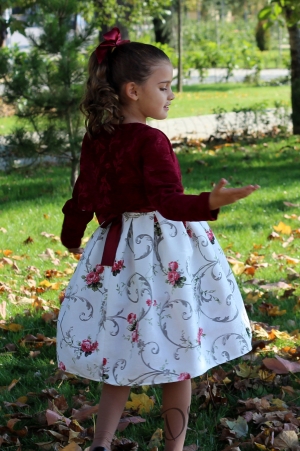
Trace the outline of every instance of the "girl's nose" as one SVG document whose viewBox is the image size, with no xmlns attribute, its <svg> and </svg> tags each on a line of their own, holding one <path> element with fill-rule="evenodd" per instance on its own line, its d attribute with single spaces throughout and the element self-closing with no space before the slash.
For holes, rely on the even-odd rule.
<svg viewBox="0 0 300 451">
<path fill-rule="evenodd" d="M 169 96 L 168 97 L 169 100 L 173 100 L 175 97 L 174 93 L 171 91 Z"/>
</svg>

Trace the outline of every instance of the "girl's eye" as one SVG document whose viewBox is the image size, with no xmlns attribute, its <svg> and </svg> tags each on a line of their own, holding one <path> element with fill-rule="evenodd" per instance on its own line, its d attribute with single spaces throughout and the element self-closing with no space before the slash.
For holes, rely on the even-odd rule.
<svg viewBox="0 0 300 451">
<path fill-rule="evenodd" d="M 167 88 L 160 88 L 161 91 L 167 91 Z"/>
</svg>

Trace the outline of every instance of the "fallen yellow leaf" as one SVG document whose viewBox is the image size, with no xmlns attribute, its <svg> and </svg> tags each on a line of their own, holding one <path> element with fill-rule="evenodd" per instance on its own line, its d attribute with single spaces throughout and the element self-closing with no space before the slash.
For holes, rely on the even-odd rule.
<svg viewBox="0 0 300 451">
<path fill-rule="evenodd" d="M 0 328 L 6 330 L 14 332 L 16 332 L 23 329 L 23 326 L 19 324 L 13 323 L 9 323 L 11 324 L 0 324 Z"/>
<path fill-rule="evenodd" d="M 149 396 L 144 393 L 140 394 L 131 393 L 130 398 L 131 396 L 131 401 L 127 401 L 125 407 L 127 409 L 132 409 L 140 414 L 144 413 L 142 412 L 147 412 L 147 413 L 153 408 L 154 402 Z"/>
<path fill-rule="evenodd" d="M 158 448 L 160 445 L 160 443 L 163 438 L 163 430 L 158 428 L 154 433 L 151 438 L 147 447 L 147 448 L 151 450 L 156 447 Z"/>
<path fill-rule="evenodd" d="M 273 226 L 274 230 L 277 232 L 288 235 L 291 235 L 292 231 L 291 227 L 287 225 L 281 221 L 280 221 L 278 225 L 277 226 Z"/>
<path fill-rule="evenodd" d="M 285 314 L 286 314 L 286 310 L 279 310 L 281 309 L 277 306 L 273 306 L 273 307 L 267 310 L 267 314 L 270 316 L 281 316 Z"/>
<path fill-rule="evenodd" d="M 48 280 L 44 280 L 40 282 L 39 285 L 39 286 L 43 286 L 48 288 L 49 287 L 52 285 L 51 282 L 48 281 Z"/>
<path fill-rule="evenodd" d="M 255 442 L 254 443 L 258 449 L 263 450 L 267 450 L 266 446 Z"/>
<path fill-rule="evenodd" d="M 245 268 L 245 267 L 244 263 L 241 262 L 237 262 L 233 265 L 232 270 L 235 275 L 240 275 L 244 272 Z"/>
</svg>

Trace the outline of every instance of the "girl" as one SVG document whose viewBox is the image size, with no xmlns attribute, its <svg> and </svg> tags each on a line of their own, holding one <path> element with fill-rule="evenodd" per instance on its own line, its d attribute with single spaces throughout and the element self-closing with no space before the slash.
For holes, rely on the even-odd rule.
<svg viewBox="0 0 300 451">
<path fill-rule="evenodd" d="M 165 119 L 174 96 L 171 89 L 173 70 L 168 57 L 154 46 L 121 40 L 119 29 L 115 28 L 104 36 L 105 40 L 91 55 L 86 93 L 81 108 L 86 116 L 86 133 L 82 146 L 80 174 L 75 186 L 72 199 L 67 201 L 63 209 L 65 216 L 61 236 L 62 242 L 71 252 L 83 254 L 69 285 L 61 309 L 58 324 L 57 351 L 60 368 L 81 376 L 104 382 L 91 451 L 108 451 L 131 387 L 147 384 L 163 384 L 163 412 L 165 427 L 165 451 L 181 451 L 184 445 L 191 394 L 191 378 L 202 374 L 212 367 L 251 351 L 250 327 L 241 296 L 227 261 L 213 233 L 205 221 L 217 219 L 219 208 L 252 194 L 259 186 L 225 189 L 226 182 L 223 178 L 212 191 L 194 195 L 183 195 L 179 166 L 169 141 L 163 133 L 146 125 L 146 118 Z M 100 225 L 83 251 L 79 246 L 87 224 L 95 213 Z"/>
</svg>

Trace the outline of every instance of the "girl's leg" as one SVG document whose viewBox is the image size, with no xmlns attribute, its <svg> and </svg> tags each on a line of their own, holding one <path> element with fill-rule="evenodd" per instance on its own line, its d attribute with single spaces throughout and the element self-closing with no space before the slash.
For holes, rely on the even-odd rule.
<svg viewBox="0 0 300 451">
<path fill-rule="evenodd" d="M 186 434 L 191 398 L 191 379 L 172 383 L 162 384 L 163 394 L 163 411 L 162 416 L 164 417 L 165 445 L 165 451 L 182 451 L 184 444 Z"/>
<path fill-rule="evenodd" d="M 130 392 L 130 387 L 124 386 L 115 386 L 107 384 L 103 384 L 103 386 L 98 411 L 95 431 L 93 443 L 90 447 L 90 451 L 92 451 L 98 446 L 100 446 L 110 450 L 110 445 L 116 430 Z"/>
</svg>

